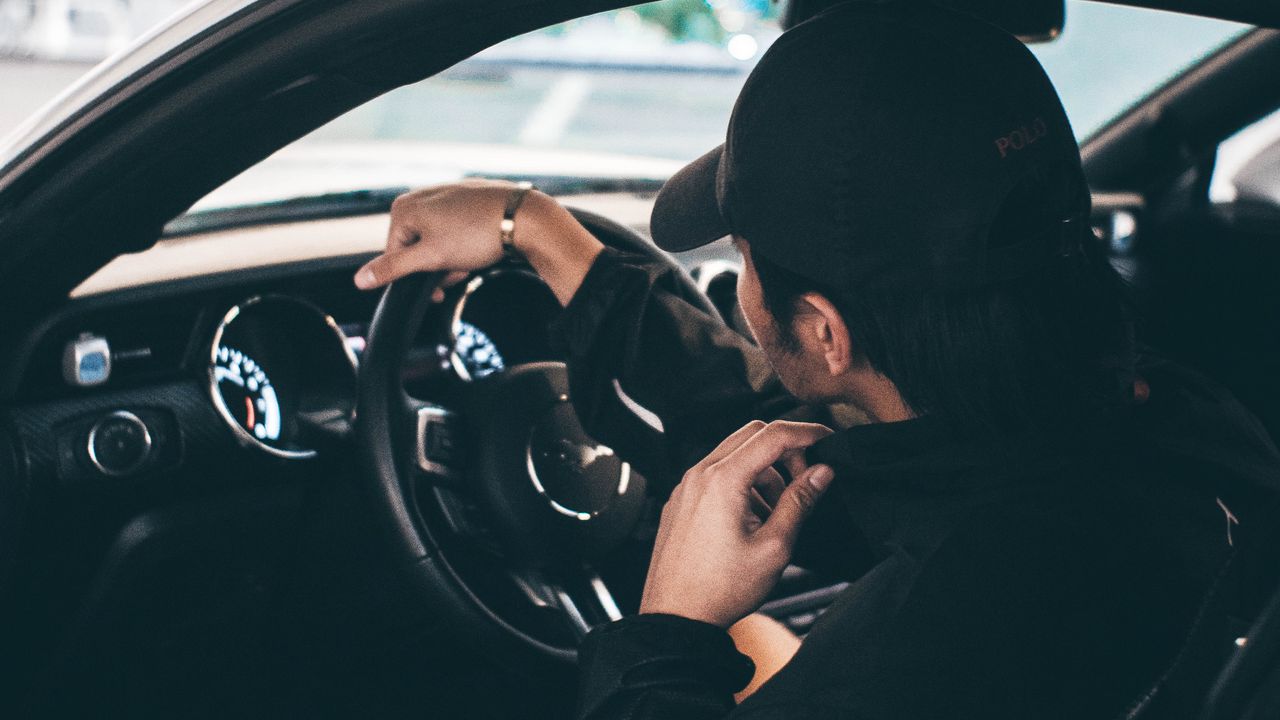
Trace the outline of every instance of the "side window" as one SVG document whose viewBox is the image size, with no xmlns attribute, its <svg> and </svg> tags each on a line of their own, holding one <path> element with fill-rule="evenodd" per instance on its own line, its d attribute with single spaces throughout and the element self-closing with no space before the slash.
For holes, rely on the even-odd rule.
<svg viewBox="0 0 1280 720">
<path fill-rule="evenodd" d="M 1280 109 L 1265 118 L 1241 130 L 1221 144 L 1218 149 L 1214 175 L 1211 181 L 1209 193 L 1211 202 L 1218 204 L 1235 203 L 1263 205 L 1280 210 Z"/>
</svg>

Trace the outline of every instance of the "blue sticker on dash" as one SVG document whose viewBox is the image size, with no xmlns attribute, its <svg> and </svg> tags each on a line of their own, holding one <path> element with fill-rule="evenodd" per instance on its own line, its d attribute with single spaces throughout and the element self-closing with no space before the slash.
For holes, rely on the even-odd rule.
<svg viewBox="0 0 1280 720">
<path fill-rule="evenodd" d="M 80 381 L 84 383 L 93 383 L 100 382 L 106 379 L 107 362 L 105 353 L 98 352 L 88 354 L 81 358 L 79 369 Z"/>
</svg>

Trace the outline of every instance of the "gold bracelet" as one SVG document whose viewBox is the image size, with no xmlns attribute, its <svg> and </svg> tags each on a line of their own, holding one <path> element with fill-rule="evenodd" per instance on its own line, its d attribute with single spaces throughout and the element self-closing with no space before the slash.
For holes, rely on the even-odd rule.
<svg viewBox="0 0 1280 720">
<path fill-rule="evenodd" d="M 505 255 L 518 254 L 514 244 L 515 216 L 529 191 L 533 189 L 533 184 L 527 181 L 523 181 L 518 183 L 509 196 L 504 211 L 503 217 L 500 226 L 500 237 Z"/>
</svg>

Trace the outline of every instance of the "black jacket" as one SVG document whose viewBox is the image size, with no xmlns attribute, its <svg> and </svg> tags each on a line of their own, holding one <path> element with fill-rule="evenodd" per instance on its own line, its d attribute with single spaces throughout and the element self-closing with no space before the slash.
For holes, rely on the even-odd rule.
<svg viewBox="0 0 1280 720">
<path fill-rule="evenodd" d="M 810 632 L 793 661 L 737 708 L 731 696 L 751 678 L 752 666 L 720 628 L 672 616 L 635 616 L 594 630 L 582 644 L 580 714 L 582 718 L 1122 718 L 1173 664 L 1205 599 L 1232 551 L 1236 537 L 1275 492 L 1280 457 L 1257 422 L 1223 391 L 1174 365 L 1145 365 L 1150 401 L 1103 416 L 1069 432 L 987 439 L 969 438 L 928 418 L 844 429 L 810 449 L 811 459 L 832 464 L 838 476 L 802 537 L 804 555 L 855 580 Z M 755 347 L 683 298 L 670 270 L 650 261 L 609 251 L 596 263 L 556 328 L 568 356 L 574 398 L 589 430 L 624 454 L 639 458 L 652 478 L 678 481 L 681 471 L 748 419 L 793 414 L 821 420 L 821 411 L 799 407 L 783 393 Z M 629 396 L 661 417 L 664 434 L 639 434 L 616 403 L 615 379 Z"/>
</svg>

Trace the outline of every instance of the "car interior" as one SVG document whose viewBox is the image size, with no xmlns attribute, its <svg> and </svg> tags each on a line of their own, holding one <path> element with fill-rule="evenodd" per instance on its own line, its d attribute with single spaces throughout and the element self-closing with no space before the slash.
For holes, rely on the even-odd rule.
<svg viewBox="0 0 1280 720">
<path fill-rule="evenodd" d="M 571 717 L 574 645 L 589 628 L 636 610 L 662 499 L 646 492 L 645 464 L 594 444 L 564 401 L 554 425 L 606 459 L 620 495 L 586 531 L 556 499 L 556 471 L 534 455 L 542 408 L 569 396 L 561 355 L 547 338 L 559 304 L 528 266 L 509 259 L 450 289 L 443 304 L 428 302 L 431 275 L 399 281 L 384 294 L 357 291 L 351 275 L 384 246 L 390 204 L 405 187 L 369 187 L 228 209 L 190 206 L 290 142 L 380 94 L 436 74 L 508 37 L 626 4 L 618 1 L 396 0 L 379 3 L 303 1 L 246 4 L 149 63 L 21 154 L 0 175 L 0 609 L 1 701 L 4 716 L 280 716 Z M 1094 198 L 1093 233 L 1135 292 L 1143 343 L 1220 381 L 1280 438 L 1280 6 L 1239 0 L 1126 0 L 1123 4 L 1225 18 L 1255 26 L 1171 79 L 1080 143 Z M 629 177 L 505 174 L 557 196 L 607 245 L 658 258 L 681 270 L 686 296 L 746 335 L 734 295 L 737 264 L 727 241 L 672 258 L 646 240 L 650 208 L 664 177 L 653 172 Z M 1265 591 L 1252 605 L 1232 661 L 1183 699 L 1214 719 L 1276 717 L 1280 710 L 1280 600 Z M 794 566 L 762 609 L 802 636 L 845 584 Z M 1051 39 L 1072 22 L 1061 1 L 952 0 L 1030 41 Z M 662 430 L 618 385 L 616 411 L 643 446 Z M 784 27 L 820 11 L 830 0 L 791 0 L 781 12 Z M 531 510 L 529 478 L 556 513 Z M 1137 698 L 1128 717 L 1145 718 L 1150 705 Z M 1151 693 L 1179 682 L 1179 663 Z"/>
</svg>

